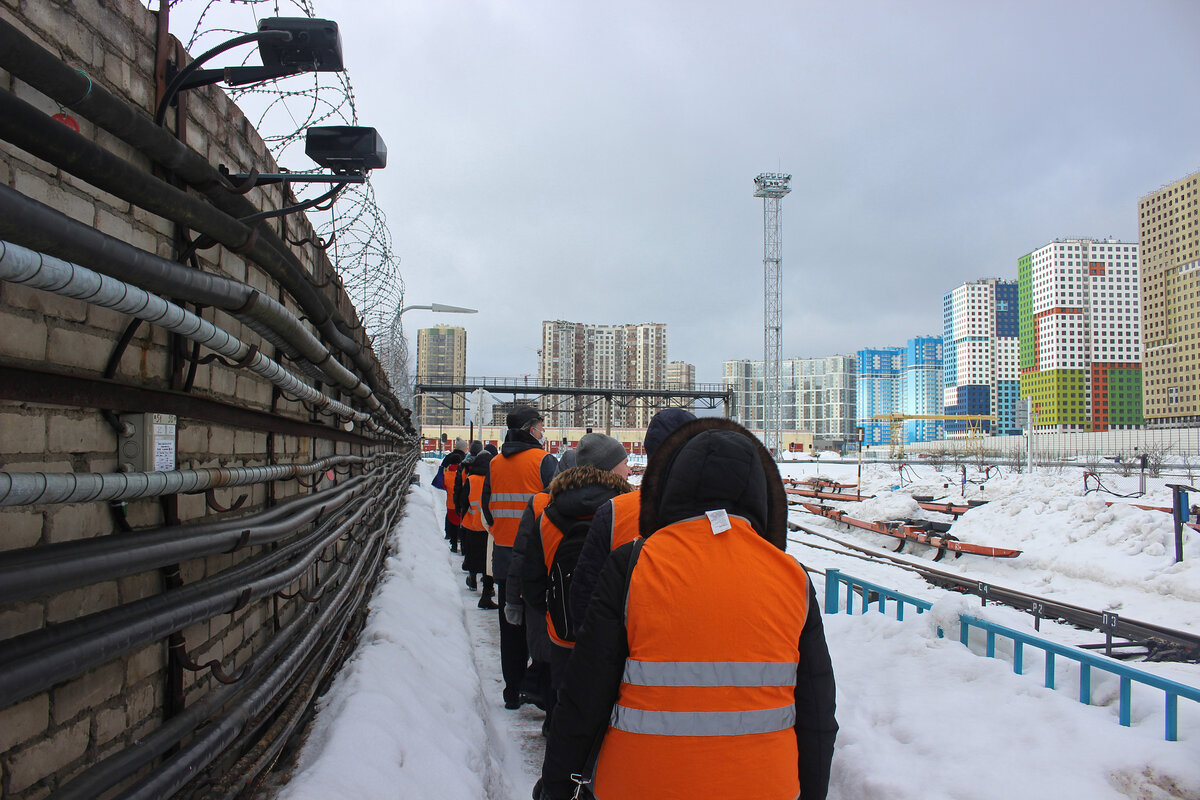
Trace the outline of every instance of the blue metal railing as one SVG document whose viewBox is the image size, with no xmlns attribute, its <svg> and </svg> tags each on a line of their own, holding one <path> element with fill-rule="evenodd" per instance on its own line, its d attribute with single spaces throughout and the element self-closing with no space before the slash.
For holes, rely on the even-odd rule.
<svg viewBox="0 0 1200 800">
<path fill-rule="evenodd" d="M 1091 704 L 1091 673 L 1093 668 L 1112 674 L 1120 679 L 1118 719 L 1121 725 L 1130 727 L 1133 682 L 1163 691 L 1165 695 L 1165 740 L 1178 741 L 1178 698 L 1182 697 L 1200 703 L 1200 689 L 1149 673 L 1103 655 L 1055 642 L 969 615 L 960 615 L 960 643 L 969 646 L 971 629 L 976 628 L 986 633 L 985 655 L 994 659 L 998 635 L 1013 641 L 1013 669 L 1016 674 L 1023 674 L 1024 646 L 1028 644 L 1045 652 L 1044 686 L 1055 689 L 1055 656 L 1062 656 L 1079 663 L 1080 703 Z M 854 614 L 853 598 L 856 588 L 863 593 L 862 614 L 869 609 L 871 593 L 877 596 L 880 613 L 885 613 L 886 599 L 896 600 L 898 620 L 903 619 L 904 604 L 913 605 L 921 613 L 932 608 L 931 603 L 846 575 L 835 569 L 827 569 L 825 590 L 826 614 L 839 614 L 841 585 L 846 587 L 846 614 Z"/>
<path fill-rule="evenodd" d="M 846 614 L 853 614 L 855 590 L 860 590 L 862 595 L 861 613 L 866 613 L 872 603 L 878 602 L 878 612 L 886 615 L 886 603 L 888 599 L 895 602 L 897 620 L 903 620 L 904 606 L 909 605 L 915 606 L 918 615 L 932 608 L 931 603 L 878 585 L 867 581 L 846 575 L 835 569 L 826 569 L 825 614 L 837 614 L 839 607 L 839 586 L 844 584 L 846 597 Z"/>
</svg>

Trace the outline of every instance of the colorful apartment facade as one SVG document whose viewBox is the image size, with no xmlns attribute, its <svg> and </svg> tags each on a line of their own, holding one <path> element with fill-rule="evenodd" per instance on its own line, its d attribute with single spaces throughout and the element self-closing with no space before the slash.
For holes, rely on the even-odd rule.
<svg viewBox="0 0 1200 800">
<path fill-rule="evenodd" d="M 1143 380 L 1144 415 L 1149 425 L 1200 425 L 1200 172 L 1195 172 L 1139 200 L 1139 233 L 1144 341 Z"/>
<path fill-rule="evenodd" d="M 1033 399 L 1034 423 L 1039 430 L 1070 431 L 1098 431 L 1136 427 L 1143 424 L 1142 393 L 1141 277 L 1138 244 L 1110 239 L 1060 238 L 1018 259 L 1020 395 Z"/>
<path fill-rule="evenodd" d="M 974 431 L 997 435 L 1019 434 L 1016 422 L 1016 408 L 1019 397 L 1019 371 L 1018 282 L 990 278 L 962 284 L 943 296 L 943 400 L 945 415 L 995 416 L 997 420 L 961 421 L 945 421 L 945 433 L 949 437 L 965 436 Z"/>
</svg>

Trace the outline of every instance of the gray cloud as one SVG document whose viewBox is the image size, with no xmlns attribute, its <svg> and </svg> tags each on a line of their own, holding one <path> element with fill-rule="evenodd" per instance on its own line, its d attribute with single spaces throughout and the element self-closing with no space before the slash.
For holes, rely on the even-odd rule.
<svg viewBox="0 0 1200 800">
<path fill-rule="evenodd" d="M 578 2 L 574 0 L 454 0 L 449 2 L 317 4 L 317 12 L 339 20 L 362 123 L 379 127 L 389 145 L 389 167 L 372 178 L 391 225 L 410 303 L 444 302 L 480 308 L 474 317 L 406 314 L 409 329 L 441 322 L 466 325 L 470 375 L 516 375 L 535 372 L 541 320 L 557 318 L 604 323 L 663 321 L 670 326 L 670 358 L 693 362 L 701 380 L 718 380 L 723 359 L 762 357 L 762 205 L 753 196 L 753 176 L 766 170 L 791 172 L 793 192 L 784 201 L 784 355 L 817 356 L 895 344 L 915 335 L 941 332 L 941 295 L 963 281 L 986 276 L 1016 277 L 1016 258 L 1058 236 L 1089 235 L 1137 239 L 1137 198 L 1199 167 L 1200 4 L 1186 0 L 1059 2 Z"/>
</svg>

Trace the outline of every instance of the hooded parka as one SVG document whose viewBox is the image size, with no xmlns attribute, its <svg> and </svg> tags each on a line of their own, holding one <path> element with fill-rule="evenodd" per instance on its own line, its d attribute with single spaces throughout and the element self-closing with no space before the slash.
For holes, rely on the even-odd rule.
<svg viewBox="0 0 1200 800">
<path fill-rule="evenodd" d="M 644 541 L 619 547 L 604 566 L 569 664 L 548 738 L 542 783 L 545 796 L 556 800 L 572 795 L 571 773 L 587 773 L 589 752 L 603 734 L 592 787 L 598 800 L 705 798 L 711 800 L 820 800 L 825 798 L 836 730 L 833 676 L 815 593 L 802 567 L 786 553 L 786 497 L 776 467 L 763 447 L 742 427 L 724 420 L 707 419 L 684 426 L 667 440 L 642 481 L 640 529 Z"/>
</svg>

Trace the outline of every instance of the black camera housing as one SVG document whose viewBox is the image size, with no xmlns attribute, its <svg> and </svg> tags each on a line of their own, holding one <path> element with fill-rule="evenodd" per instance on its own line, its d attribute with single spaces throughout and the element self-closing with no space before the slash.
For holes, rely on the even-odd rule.
<svg viewBox="0 0 1200 800">
<path fill-rule="evenodd" d="M 318 165 L 339 172 L 364 172 L 385 167 L 387 159 L 386 146 L 375 128 L 354 126 L 323 126 L 308 128 L 306 134 L 305 153 Z"/>
<path fill-rule="evenodd" d="M 259 52 L 264 66 L 287 68 L 303 67 L 312 71 L 340 71 L 344 70 L 341 39 L 337 23 L 330 20 L 299 17 L 274 17 L 260 20 L 258 31 L 285 31 L 291 34 L 291 41 L 271 37 L 259 41 Z"/>
</svg>

